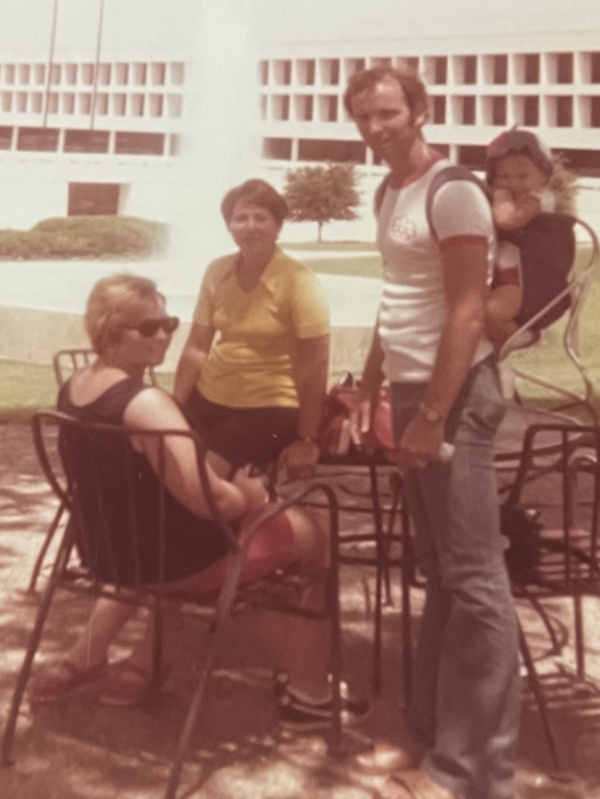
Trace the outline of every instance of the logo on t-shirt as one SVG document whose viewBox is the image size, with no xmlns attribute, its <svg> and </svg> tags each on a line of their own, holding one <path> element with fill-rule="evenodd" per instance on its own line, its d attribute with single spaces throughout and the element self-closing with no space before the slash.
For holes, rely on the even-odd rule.
<svg viewBox="0 0 600 799">
<path fill-rule="evenodd" d="M 417 233 L 415 224 L 404 214 L 393 218 L 389 228 L 389 235 L 391 239 L 397 243 L 406 244 L 413 242 L 416 238 Z"/>
</svg>

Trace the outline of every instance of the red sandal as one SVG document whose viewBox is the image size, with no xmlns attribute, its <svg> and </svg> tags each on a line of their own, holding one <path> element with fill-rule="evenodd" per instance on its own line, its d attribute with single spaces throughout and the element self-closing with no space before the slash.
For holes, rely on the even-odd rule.
<svg viewBox="0 0 600 799">
<path fill-rule="evenodd" d="M 63 659 L 51 665 L 30 681 L 28 692 L 29 701 L 33 704 L 40 704 L 57 702 L 67 696 L 78 687 L 101 677 L 106 670 L 108 664 L 106 659 L 99 663 L 89 667 L 81 669 L 68 659 Z"/>
<path fill-rule="evenodd" d="M 105 690 L 100 694 L 98 701 L 103 705 L 111 707 L 138 707 L 144 704 L 149 692 L 151 683 L 151 670 L 146 667 L 136 665 L 127 661 L 123 661 L 116 666 L 114 671 L 108 679 Z M 169 668 L 165 665 L 161 670 L 161 682 L 168 676 Z"/>
</svg>

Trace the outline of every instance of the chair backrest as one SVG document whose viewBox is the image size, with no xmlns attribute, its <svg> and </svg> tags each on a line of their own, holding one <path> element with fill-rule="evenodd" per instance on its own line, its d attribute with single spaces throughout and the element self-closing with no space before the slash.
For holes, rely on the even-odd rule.
<svg viewBox="0 0 600 799">
<path fill-rule="evenodd" d="M 211 492 L 205 467 L 202 443 L 192 431 L 142 431 L 105 424 L 87 424 L 64 414 L 52 411 L 39 411 L 33 417 L 33 431 L 36 450 L 44 472 L 51 486 L 70 513 L 70 544 L 77 548 L 82 565 L 94 581 L 139 589 L 176 579 L 168 570 L 180 568 L 186 542 L 193 539 L 189 522 L 191 514 L 183 508 L 165 488 L 166 443 L 169 436 L 189 437 L 196 448 L 200 476 L 211 512 L 219 527 L 214 534 L 225 535 L 231 546 L 235 545 L 234 531 L 221 517 Z M 158 473 L 154 472 L 145 456 L 131 446 L 133 440 L 151 439 L 157 451 Z"/>
<path fill-rule="evenodd" d="M 65 383 L 74 372 L 93 363 L 96 357 L 95 352 L 89 348 L 74 348 L 60 350 L 55 353 L 53 357 L 53 367 L 57 384 L 59 388 Z M 146 382 L 152 385 L 157 385 L 157 381 L 155 373 L 152 367 L 146 369 Z"/>
<path fill-rule="evenodd" d="M 559 394 L 567 399 L 571 405 L 583 405 L 592 419 L 598 424 L 598 416 L 590 400 L 593 394 L 593 384 L 581 359 L 579 350 L 580 316 L 591 287 L 594 270 L 600 259 L 600 248 L 598 238 L 592 227 L 581 219 L 575 218 L 574 223 L 575 229 L 580 228 L 588 238 L 589 255 L 584 258 L 577 252 L 569 276 L 567 286 L 536 314 L 523 325 L 504 343 L 499 354 L 499 361 L 505 361 L 514 351 L 523 349 L 539 340 L 539 336 L 531 336 L 538 322 L 559 306 L 567 308 L 567 317 L 562 337 L 562 343 L 565 354 L 575 367 L 583 384 L 583 391 L 576 392 L 519 369 L 514 369 L 515 374 L 522 378 Z"/>
</svg>

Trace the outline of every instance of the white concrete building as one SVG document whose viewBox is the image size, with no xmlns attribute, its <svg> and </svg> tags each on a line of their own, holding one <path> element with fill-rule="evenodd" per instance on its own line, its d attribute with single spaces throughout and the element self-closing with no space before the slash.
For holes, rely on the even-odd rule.
<svg viewBox="0 0 600 799">
<path fill-rule="evenodd" d="M 372 188 L 384 170 L 361 143 L 340 99 L 348 77 L 358 68 L 379 64 L 410 65 L 423 75 L 431 93 L 431 116 L 426 138 L 457 161 L 481 168 L 485 145 L 505 127 L 520 123 L 537 133 L 552 149 L 562 151 L 581 177 L 581 208 L 584 215 L 600 214 L 600 24 L 600 5 L 583 0 L 575 5 L 565 0 L 510 2 L 496 10 L 469 8 L 467 0 L 449 13 L 441 0 L 424 2 L 421 17 L 402 0 L 377 0 L 368 4 L 330 0 L 326 8 L 312 0 L 282 4 L 276 0 L 202 0 L 3 0 L 3 25 L 0 29 L 0 226 L 25 228 L 48 216 L 87 213 L 117 213 L 175 222 L 182 208 L 176 202 L 181 174 L 177 167 L 190 120 L 205 120 L 210 153 L 201 144 L 205 171 L 224 160 L 233 161 L 244 151 L 243 166 L 230 172 L 243 178 L 260 170 L 280 185 L 286 170 L 307 162 L 355 160 L 364 176 L 364 224 L 338 224 L 336 233 L 354 238 L 371 235 L 368 207 Z M 222 74 L 230 77 L 206 99 L 196 103 L 207 68 L 201 58 L 213 47 L 213 81 Z M 218 107 L 222 93 L 231 92 L 233 71 L 219 72 L 219 58 L 230 61 L 237 56 L 239 87 L 225 114 Z M 227 20 L 242 19 L 253 49 L 231 55 L 241 40 L 231 38 Z M 229 12 L 205 31 L 198 7 L 229 8 Z M 261 143 L 251 140 L 259 123 Z M 218 151 L 218 140 L 225 136 L 228 146 Z M 255 96 L 241 104 L 247 90 Z"/>
</svg>

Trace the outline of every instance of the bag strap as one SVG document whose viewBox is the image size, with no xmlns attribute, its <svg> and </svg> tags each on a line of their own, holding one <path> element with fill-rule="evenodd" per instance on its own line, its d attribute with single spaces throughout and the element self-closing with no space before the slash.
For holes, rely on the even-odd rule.
<svg viewBox="0 0 600 799">
<path fill-rule="evenodd" d="M 463 165 L 450 165 L 438 171 L 429 184 L 426 200 L 426 216 L 432 238 L 437 242 L 438 237 L 432 222 L 432 208 L 435 195 L 440 188 L 447 183 L 457 180 L 467 181 L 476 184 L 482 191 L 490 202 L 490 196 L 488 188 L 483 181 L 479 178 L 467 167 Z M 391 178 L 391 172 L 383 178 L 376 191 L 374 197 L 375 215 L 379 215 L 384 196 Z"/>
</svg>

